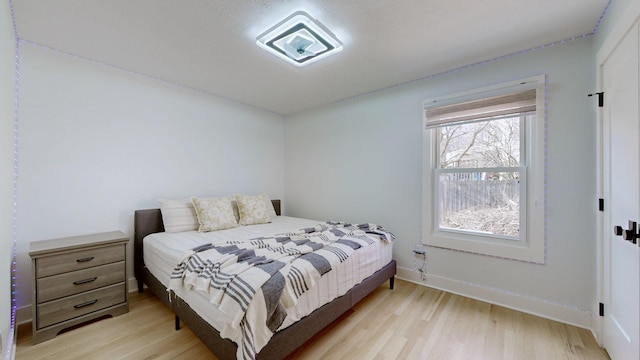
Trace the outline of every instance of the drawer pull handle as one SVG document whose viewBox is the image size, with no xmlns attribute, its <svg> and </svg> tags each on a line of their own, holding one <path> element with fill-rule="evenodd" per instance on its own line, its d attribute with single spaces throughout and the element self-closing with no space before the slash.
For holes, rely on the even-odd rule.
<svg viewBox="0 0 640 360">
<path fill-rule="evenodd" d="M 78 259 L 76 261 L 79 263 L 87 262 L 92 260 L 95 258 L 93 257 L 88 257 L 84 258 Z"/>
<path fill-rule="evenodd" d="M 98 279 L 96 278 L 98 277 L 92 277 L 87 279 L 75 281 L 72 283 L 75 285 L 79 285 L 92 282 Z"/>
<path fill-rule="evenodd" d="M 79 309 L 84 307 L 92 305 L 98 302 L 98 300 L 97 299 L 76 305 L 74 305 L 75 310 L 76 309 Z"/>
</svg>

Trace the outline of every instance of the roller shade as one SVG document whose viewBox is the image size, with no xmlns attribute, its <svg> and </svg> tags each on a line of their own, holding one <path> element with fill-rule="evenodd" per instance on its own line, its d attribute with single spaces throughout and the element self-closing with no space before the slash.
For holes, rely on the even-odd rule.
<svg viewBox="0 0 640 360">
<path fill-rule="evenodd" d="M 529 90 L 476 100 L 442 106 L 436 106 L 425 109 L 425 114 L 426 120 L 425 125 L 427 129 L 474 121 L 488 120 L 500 117 L 501 118 L 534 111 L 536 110 L 536 89 Z"/>
</svg>

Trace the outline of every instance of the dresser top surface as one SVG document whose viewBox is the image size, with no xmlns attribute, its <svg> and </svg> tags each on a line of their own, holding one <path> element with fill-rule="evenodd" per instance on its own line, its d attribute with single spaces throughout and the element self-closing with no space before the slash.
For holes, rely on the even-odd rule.
<svg viewBox="0 0 640 360">
<path fill-rule="evenodd" d="M 122 231 L 110 231 L 112 232 L 107 232 L 83 235 L 31 242 L 29 250 L 29 255 L 33 258 L 47 255 L 55 252 L 79 250 L 84 248 L 105 245 L 120 243 L 125 243 L 129 241 L 129 237 L 125 235 Z"/>
</svg>

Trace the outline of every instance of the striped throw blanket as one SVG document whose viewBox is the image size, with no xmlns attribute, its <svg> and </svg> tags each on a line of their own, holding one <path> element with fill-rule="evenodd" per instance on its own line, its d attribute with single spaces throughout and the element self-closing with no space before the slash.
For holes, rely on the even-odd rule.
<svg viewBox="0 0 640 360">
<path fill-rule="evenodd" d="M 381 227 L 373 224 L 354 225 L 337 222 L 327 222 L 313 227 L 269 237 L 256 238 L 244 241 L 231 241 L 221 244 L 209 244 L 195 248 L 174 268 L 168 290 L 183 286 L 207 293 L 211 302 L 231 318 L 231 328 L 240 329 L 242 340 L 238 345 L 237 359 L 255 359 L 256 355 L 266 344 L 287 317 L 286 309 L 295 305 L 299 297 L 316 284 L 322 275 L 330 271 L 338 264 L 344 261 L 356 250 L 380 240 L 391 242 L 395 238 L 393 234 Z"/>
</svg>

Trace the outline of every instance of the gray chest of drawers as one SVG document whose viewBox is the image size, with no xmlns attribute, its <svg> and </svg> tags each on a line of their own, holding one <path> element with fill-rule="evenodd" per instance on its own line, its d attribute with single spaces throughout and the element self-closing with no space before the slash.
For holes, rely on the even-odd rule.
<svg viewBox="0 0 640 360">
<path fill-rule="evenodd" d="M 33 280 L 33 342 L 38 343 L 55 337 L 61 330 L 105 316 L 117 316 L 128 312 L 128 305 L 126 271 L 126 245 L 129 240 L 124 233 L 117 231 L 34 242 L 30 244 L 29 254 L 32 260 Z"/>
</svg>

